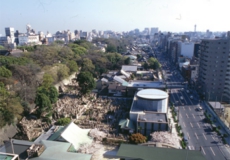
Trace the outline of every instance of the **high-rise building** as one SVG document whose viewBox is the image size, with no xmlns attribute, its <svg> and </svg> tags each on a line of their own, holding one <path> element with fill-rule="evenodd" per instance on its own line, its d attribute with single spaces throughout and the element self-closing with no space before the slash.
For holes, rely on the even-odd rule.
<svg viewBox="0 0 230 160">
<path fill-rule="evenodd" d="M 6 38 L 7 36 L 10 37 L 14 37 L 14 28 L 10 27 L 6 27 L 5 30 Z"/>
<path fill-rule="evenodd" d="M 199 67 L 198 78 L 198 82 L 197 86 L 200 92 L 206 99 L 206 100 L 213 101 L 230 101 L 230 36 L 227 37 L 229 38 L 213 39 L 203 39 L 200 45 L 200 58 Z"/>
<path fill-rule="evenodd" d="M 158 28 L 151 28 L 151 35 L 155 35 L 153 34 L 158 33 Z"/>
</svg>

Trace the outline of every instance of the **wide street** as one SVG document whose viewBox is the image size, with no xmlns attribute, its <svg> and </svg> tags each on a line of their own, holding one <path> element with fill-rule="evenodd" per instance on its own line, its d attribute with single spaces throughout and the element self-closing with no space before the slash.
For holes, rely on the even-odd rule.
<svg viewBox="0 0 230 160">
<path fill-rule="evenodd" d="M 187 149 L 192 150 L 199 150 L 203 153 L 207 160 L 223 160 L 230 159 L 229 155 L 230 155 L 229 149 L 223 144 L 220 136 L 218 136 L 216 132 L 212 131 L 212 126 L 204 121 L 205 117 L 204 114 L 204 110 L 206 110 L 205 106 L 201 103 L 198 95 L 196 91 L 190 88 L 188 88 L 187 84 L 184 80 L 179 71 L 162 56 L 158 51 L 157 58 L 162 65 L 163 74 L 166 81 L 167 87 L 169 89 L 170 97 L 169 101 L 174 104 L 177 109 L 179 117 L 178 118 L 184 134 L 184 138 L 188 140 Z M 197 110 L 198 106 L 202 107 L 202 110 Z"/>
</svg>

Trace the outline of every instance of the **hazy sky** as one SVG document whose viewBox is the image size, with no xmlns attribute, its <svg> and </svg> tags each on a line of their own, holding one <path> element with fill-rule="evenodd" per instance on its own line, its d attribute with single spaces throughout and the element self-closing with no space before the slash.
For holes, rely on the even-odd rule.
<svg viewBox="0 0 230 160">
<path fill-rule="evenodd" d="M 142 30 L 146 27 L 157 27 L 162 31 L 171 31 L 175 32 L 186 31 L 193 31 L 196 23 L 198 31 L 205 31 L 208 29 L 211 31 L 226 31 L 230 30 L 229 8 L 230 4 L 230 0 L 19 0 L 1 0 L 0 5 L 0 34 L 5 35 L 4 27 L 13 27 L 21 32 L 26 32 L 26 24 L 30 24 L 35 31 L 42 31 L 46 33 L 47 31 L 54 33 L 59 30 L 66 30 L 68 29 L 72 31 L 77 30 L 91 31 L 92 29 L 101 30 L 128 31 L 138 28 Z"/>
</svg>

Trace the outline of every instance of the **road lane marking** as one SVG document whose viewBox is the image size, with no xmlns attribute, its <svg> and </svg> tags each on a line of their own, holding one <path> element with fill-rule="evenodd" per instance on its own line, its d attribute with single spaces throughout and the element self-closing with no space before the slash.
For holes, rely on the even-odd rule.
<svg viewBox="0 0 230 160">
<path fill-rule="evenodd" d="M 183 121 L 184 127 L 186 127 L 185 123 Z"/>
<path fill-rule="evenodd" d="M 187 131 L 188 139 L 190 139 L 189 133 Z"/>
<path fill-rule="evenodd" d="M 185 110 L 185 107 L 182 108 Z"/>
<path fill-rule="evenodd" d="M 190 112 L 191 110 L 191 108 L 189 107 Z"/>
<path fill-rule="evenodd" d="M 206 154 L 203 148 L 201 147 L 202 152 L 203 150 L 204 155 L 206 155 Z"/>
<path fill-rule="evenodd" d="M 195 131 L 195 135 L 197 139 L 199 139 L 196 133 Z"/>
<path fill-rule="evenodd" d="M 200 119 L 202 119 L 202 118 L 199 114 Z"/>
<path fill-rule="evenodd" d="M 192 115 L 195 120 L 195 117 L 193 113 Z"/>
<path fill-rule="evenodd" d="M 191 122 L 190 123 L 190 124 L 193 129 L 193 126 Z"/>
<path fill-rule="evenodd" d="M 197 124 L 200 129 L 200 126 L 198 122 L 197 123 Z"/>
<path fill-rule="evenodd" d="M 203 134 L 203 135 L 205 139 L 206 141 L 207 139 L 204 133 Z"/>
<path fill-rule="evenodd" d="M 216 139 L 212 136 L 214 135 L 211 135 L 212 139 L 214 140 Z"/>
<path fill-rule="evenodd" d="M 186 113 L 187 118 L 189 118 L 188 114 Z"/>
<path fill-rule="evenodd" d="M 211 147 L 210 148 L 211 150 L 214 156 L 215 156 L 215 154 Z"/>
</svg>

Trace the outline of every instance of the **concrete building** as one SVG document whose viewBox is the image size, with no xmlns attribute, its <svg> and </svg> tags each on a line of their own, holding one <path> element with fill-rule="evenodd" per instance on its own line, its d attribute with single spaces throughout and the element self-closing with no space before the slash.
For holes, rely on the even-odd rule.
<svg viewBox="0 0 230 160">
<path fill-rule="evenodd" d="M 198 81 L 197 87 L 201 94 L 209 101 L 226 101 L 230 102 L 230 48 L 230 32 L 228 32 L 228 38 L 214 39 L 203 39 L 201 43 L 201 48 L 199 68 Z"/>
<path fill-rule="evenodd" d="M 38 44 L 40 42 L 39 39 L 39 35 L 27 35 L 23 34 L 25 35 L 19 35 L 18 39 L 19 41 L 19 45 L 34 44 Z"/>
<path fill-rule="evenodd" d="M 6 38 L 7 36 L 10 37 L 14 37 L 14 28 L 10 27 L 6 27 L 5 30 Z"/>
<path fill-rule="evenodd" d="M 153 35 L 156 33 L 158 33 L 158 28 L 157 27 L 155 28 L 151 28 L 150 34 Z"/>
<path fill-rule="evenodd" d="M 145 89 L 138 91 L 134 97 L 130 112 L 130 120 L 133 121 L 136 126 L 136 130 L 145 135 L 149 135 L 151 133 L 155 131 L 167 131 L 168 129 L 167 111 L 168 101 L 168 94 L 165 92 L 161 90 L 155 89 Z"/>
<path fill-rule="evenodd" d="M 179 54 L 177 55 L 182 55 L 187 58 L 192 58 L 194 53 L 194 42 L 183 42 L 179 41 L 178 44 L 178 52 Z"/>
</svg>

